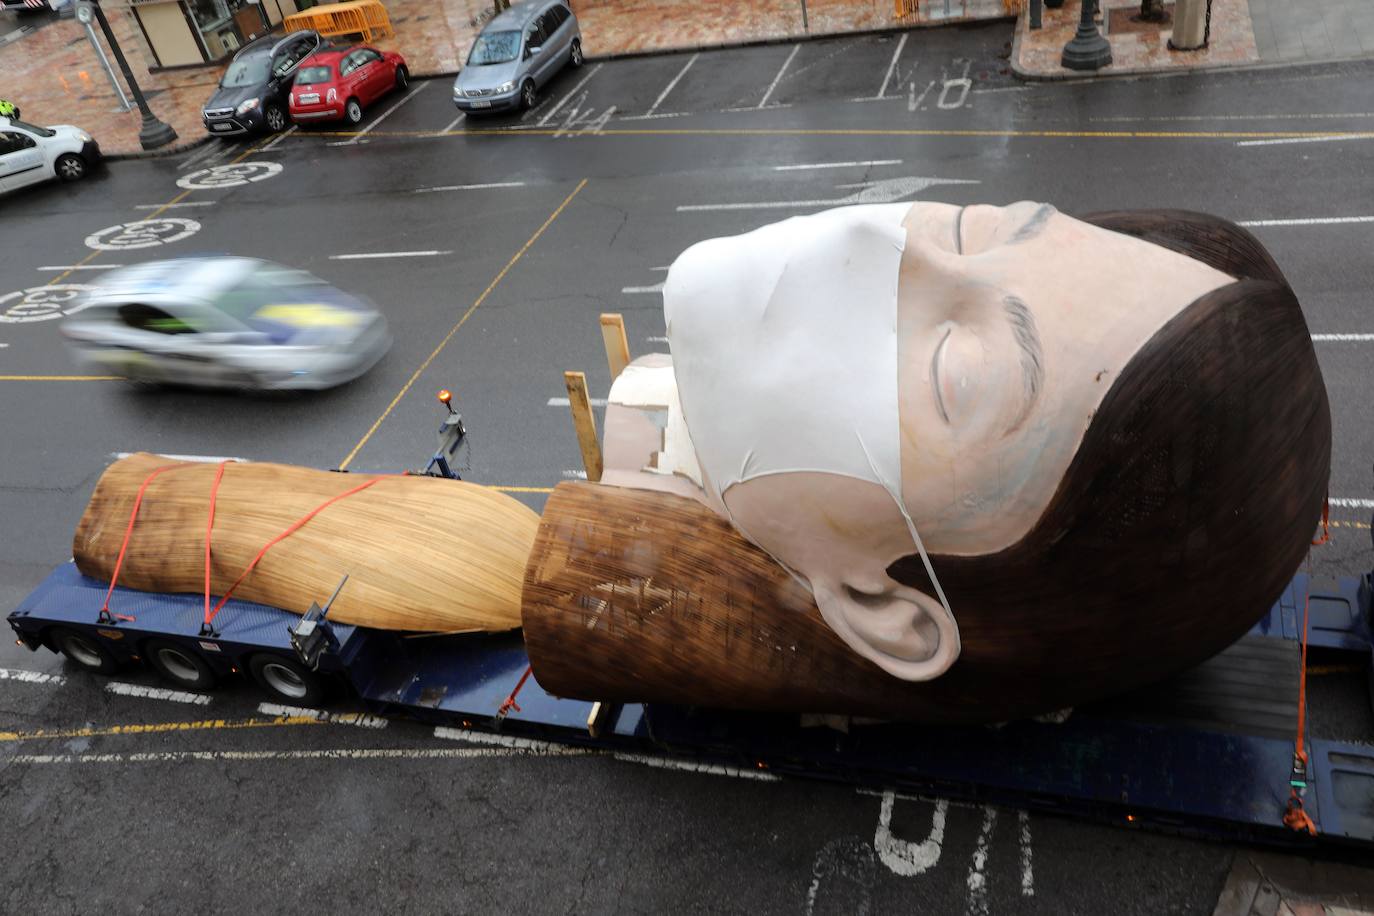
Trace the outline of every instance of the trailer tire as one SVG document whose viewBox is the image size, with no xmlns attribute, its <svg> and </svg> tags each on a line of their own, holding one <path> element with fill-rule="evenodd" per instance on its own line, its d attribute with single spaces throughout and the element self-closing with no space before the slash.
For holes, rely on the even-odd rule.
<svg viewBox="0 0 1374 916">
<path fill-rule="evenodd" d="M 67 658 L 79 667 L 91 672 L 106 675 L 115 673 L 119 667 L 119 661 L 110 650 L 93 637 L 67 629 L 57 629 L 50 632 L 51 643 Z"/>
<path fill-rule="evenodd" d="M 180 687 L 192 690 L 205 691 L 213 688 L 219 678 L 204 660 L 195 653 L 167 640 L 153 639 L 143 645 L 142 654 L 152 668 L 165 680 Z"/>
<path fill-rule="evenodd" d="M 285 656 L 261 652 L 249 660 L 249 671 L 262 690 L 274 699 L 284 703 L 314 707 L 322 705 L 328 695 L 328 685 L 324 678 L 293 659 Z"/>
</svg>

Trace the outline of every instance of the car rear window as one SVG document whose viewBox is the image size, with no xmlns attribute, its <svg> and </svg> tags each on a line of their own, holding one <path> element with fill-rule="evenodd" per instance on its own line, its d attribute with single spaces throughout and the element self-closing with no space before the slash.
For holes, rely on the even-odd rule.
<svg viewBox="0 0 1374 916">
<path fill-rule="evenodd" d="M 295 85 L 306 85 L 329 82 L 333 77 L 333 68 L 327 65 L 306 66 L 299 70 L 295 78 Z"/>
</svg>

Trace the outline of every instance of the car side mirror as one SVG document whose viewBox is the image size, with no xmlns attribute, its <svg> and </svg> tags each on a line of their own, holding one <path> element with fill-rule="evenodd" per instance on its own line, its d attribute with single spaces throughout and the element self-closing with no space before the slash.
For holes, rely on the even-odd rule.
<svg viewBox="0 0 1374 916">
<path fill-rule="evenodd" d="M 533 47 L 527 46 L 524 55 L 525 60 L 530 58 L 542 49 L 538 46 Z"/>
</svg>

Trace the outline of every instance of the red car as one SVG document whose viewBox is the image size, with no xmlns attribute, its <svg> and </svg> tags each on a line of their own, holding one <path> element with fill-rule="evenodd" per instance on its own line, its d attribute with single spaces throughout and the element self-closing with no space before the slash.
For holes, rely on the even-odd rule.
<svg viewBox="0 0 1374 916">
<path fill-rule="evenodd" d="M 289 99 L 290 116 L 297 122 L 316 120 L 343 120 L 352 126 L 361 122 L 364 107 L 390 92 L 407 88 L 409 75 L 404 58 L 397 52 L 381 51 L 369 46 L 359 45 L 342 50 L 334 49 L 318 52 L 305 59 L 297 69 Z"/>
</svg>

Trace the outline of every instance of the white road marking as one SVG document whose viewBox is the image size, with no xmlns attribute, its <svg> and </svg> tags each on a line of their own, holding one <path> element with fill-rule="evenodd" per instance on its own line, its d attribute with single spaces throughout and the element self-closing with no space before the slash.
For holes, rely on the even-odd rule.
<svg viewBox="0 0 1374 916">
<path fill-rule="evenodd" d="M 106 683 L 105 690 L 114 694 L 139 698 L 161 700 L 196 705 L 208 705 L 212 698 L 208 695 L 113 681 Z"/>
<path fill-rule="evenodd" d="M 174 208 L 198 207 L 213 206 L 217 201 L 186 201 L 186 202 L 163 204 L 149 204 L 135 205 L 135 209 L 144 210 L 160 210 Z M 103 269 L 104 265 L 87 265 L 94 269 Z"/>
<path fill-rule="evenodd" d="M 895 874 L 907 877 L 923 874 L 938 863 L 941 855 L 948 808 L 948 802 L 942 799 L 934 802 L 930 832 L 924 840 L 918 843 L 896 838 L 892 834 L 890 825 L 895 799 L 893 791 L 884 791 L 882 795 L 881 809 L 873 843 L 874 848 L 883 864 Z"/>
<path fill-rule="evenodd" d="M 561 472 L 563 479 L 576 480 L 587 480 L 586 470 L 578 470 L 568 469 Z"/>
<path fill-rule="evenodd" d="M 919 96 L 915 93 L 916 85 L 914 81 L 909 84 L 908 111 L 913 112 L 917 110 L 924 99 L 934 86 L 936 81 L 931 80 Z"/>
<path fill-rule="evenodd" d="M 412 193 L 423 193 L 486 189 L 518 187 L 523 187 L 526 183 L 517 181 L 518 182 L 501 182 L 443 186 L 426 187 L 414 189 Z"/>
<path fill-rule="evenodd" d="M 0 349 L 7 348 L 9 347 L 9 343 L 0 343 Z"/>
<path fill-rule="evenodd" d="M 258 712 L 264 716 L 310 717 L 322 722 L 351 725 L 372 729 L 384 729 L 389 721 L 382 717 L 361 713 L 332 713 L 322 710 L 300 707 L 287 706 L 270 703 L 263 703 L 258 706 Z"/>
<path fill-rule="evenodd" d="M 467 116 L 466 112 L 460 112 L 458 116 L 443 129 L 441 133 L 447 133 L 453 130 L 459 124 L 466 120 Z"/>
<path fill-rule="evenodd" d="M 361 760 L 379 760 L 466 759 L 523 756 L 533 756 L 530 752 L 511 749 L 510 748 L 385 748 L 363 749 L 351 748 L 314 750 L 258 751 L 182 751 L 115 754 L 19 755 L 9 758 L 13 763 L 35 765 L 119 763 L 176 763 L 188 761 L 236 761 L 241 762 L 326 759 Z M 582 756 L 585 752 L 575 748 L 560 748 L 537 756 Z"/>
<path fill-rule="evenodd" d="M 890 203 L 917 193 L 931 186 L 958 184 L 977 184 L 978 180 L 965 180 L 913 176 L 891 179 L 883 179 L 836 186 L 840 189 L 856 188 L 856 192 L 839 198 L 809 200 L 678 205 L 677 212 L 762 209 L 805 209 L 837 206 L 843 204 Z"/>
<path fill-rule="evenodd" d="M 646 342 L 651 343 L 668 343 L 669 341 L 666 336 L 651 336 L 645 338 Z"/>
<path fill-rule="evenodd" d="M 1237 222 L 1240 225 L 1246 227 L 1276 227 L 1330 225 L 1364 223 L 1374 222 L 1374 216 L 1352 216 L 1344 217 L 1255 220 Z"/>
<path fill-rule="evenodd" d="M 1020 832 L 1021 876 L 1021 892 L 1023 897 L 1033 897 L 1034 893 L 1030 820 L 1029 812 L 1021 809 L 1018 813 Z"/>
<path fill-rule="evenodd" d="M 1242 147 L 1280 145 L 1326 142 L 1335 142 L 1353 140 L 1365 140 L 1374 139 L 1374 134 L 1368 133 L 1357 133 L 1332 136 L 1293 138 L 1241 141 L 1237 142 L 1236 146 Z"/>
<path fill-rule="evenodd" d="M 27 670 L 0 668 L 0 680 L 10 680 L 19 682 L 39 684 L 48 684 L 54 686 L 58 686 L 66 682 L 66 677 L 61 675 L 51 675 Z"/>
<path fill-rule="evenodd" d="M 1328 503 L 1332 506 L 1344 508 L 1374 508 L 1374 499 L 1352 498 L 1329 498 Z"/>
<path fill-rule="evenodd" d="M 419 250 L 415 251 L 360 253 L 333 255 L 328 258 L 332 260 L 347 260 L 368 259 L 435 256 L 451 254 L 451 250 Z"/>
<path fill-rule="evenodd" d="M 554 407 L 567 407 L 571 405 L 568 397 L 553 397 L 548 399 L 547 406 Z M 602 407 L 606 406 L 606 399 L 602 398 L 589 398 L 591 407 Z"/>
<path fill-rule="evenodd" d="M 712 775 L 718 775 L 759 781 L 774 782 L 780 781 L 780 777 L 764 770 L 753 770 L 691 761 L 629 753 L 613 753 L 613 759 L 657 768 Z"/>
<path fill-rule="evenodd" d="M 569 747 L 552 742 L 525 738 L 497 733 L 482 732 L 466 729 L 443 726 L 436 726 L 433 733 L 435 738 L 499 747 L 509 751 L 542 756 L 577 756 L 595 753 L 592 751 Z"/>
<path fill-rule="evenodd" d="M 179 462 L 211 463 L 234 462 L 246 462 L 246 459 L 236 457 L 175 454 L 168 454 L 154 451 L 154 454 Z M 120 460 L 139 453 L 121 452 L 110 453 L 110 457 Z"/>
<path fill-rule="evenodd" d="M 669 113 L 661 113 L 623 116 L 617 120 L 624 121 L 629 121 L 652 120 L 677 118 L 681 117 L 690 116 L 694 112 L 671 112 Z"/>
<path fill-rule="evenodd" d="M 351 145 L 356 144 L 367 134 L 431 83 L 427 81 L 421 83 L 365 127 L 354 135 L 350 140 L 346 141 L 344 145 Z"/>
<path fill-rule="evenodd" d="M 896 165 L 902 164 L 903 160 L 892 160 L 870 160 L 787 165 L 780 165 L 772 167 L 776 171 L 808 170 L 819 169 Z"/>
<path fill-rule="evenodd" d="M 665 284 L 661 283 L 649 286 L 639 286 L 625 287 L 621 289 L 622 294 L 654 294 L 663 292 Z"/>
<path fill-rule="evenodd" d="M 996 824 L 997 809 L 990 805 L 984 807 L 984 816 L 977 845 L 973 857 L 967 880 L 969 896 L 966 912 L 972 916 L 987 916 L 989 909 L 987 889 L 987 877 L 984 871 L 987 862 L 990 839 Z"/>
<path fill-rule="evenodd" d="M 280 134 L 263 147 L 255 152 L 259 153 L 264 153 L 273 149 L 285 139 L 298 129 L 298 125 L 292 124 L 289 128 Z"/>
<path fill-rule="evenodd" d="M 35 269 L 42 271 L 60 271 L 83 270 L 106 270 L 124 266 L 121 264 L 115 264 L 105 263 L 103 264 L 63 265 L 42 266 Z"/>
<path fill-rule="evenodd" d="M 582 87 L 605 65 L 602 63 L 598 63 L 575 85 L 568 92 L 537 124 L 537 126 L 543 126 L 558 112 L 567 101 L 575 96 Z"/>
<path fill-rule="evenodd" d="M 213 190 L 240 186 L 273 178 L 282 172 L 283 167 L 280 163 L 258 160 L 211 166 L 197 170 L 181 177 L 176 182 L 177 186 L 187 190 Z"/>
<path fill-rule="evenodd" d="M 908 38 L 909 33 L 904 32 L 901 36 L 888 67 L 879 91 L 874 98 L 879 99 L 883 98 L 893 75 L 901 53 Z"/>
<path fill-rule="evenodd" d="M 972 84 L 968 77 L 971 66 L 971 61 L 967 59 L 962 59 L 963 65 L 961 76 L 953 80 L 947 79 L 943 80 L 941 92 L 937 100 L 937 107 L 942 110 L 954 110 L 963 106 L 971 89 Z M 951 87 L 958 89 L 959 93 L 956 101 L 947 102 L 947 97 Z"/>
<path fill-rule="evenodd" d="M 767 106 L 768 100 L 771 96 L 780 82 L 784 74 L 792 62 L 799 50 L 800 46 L 798 43 L 793 48 L 768 87 L 762 99 L 756 108 L 761 109 Z"/>
<path fill-rule="evenodd" d="M 699 52 L 695 52 L 692 56 L 678 73 L 660 94 L 646 114 L 652 115 L 680 81 L 697 59 L 699 56 Z"/>
<path fill-rule="evenodd" d="M 1311 334 L 1313 341 L 1318 342 L 1374 342 L 1374 333 L 1324 333 L 1320 334 Z"/>
<path fill-rule="evenodd" d="M 225 146 L 221 143 L 210 141 L 181 161 L 178 167 L 179 172 L 198 164 L 203 160 L 217 158 L 223 154 Z"/>
</svg>

